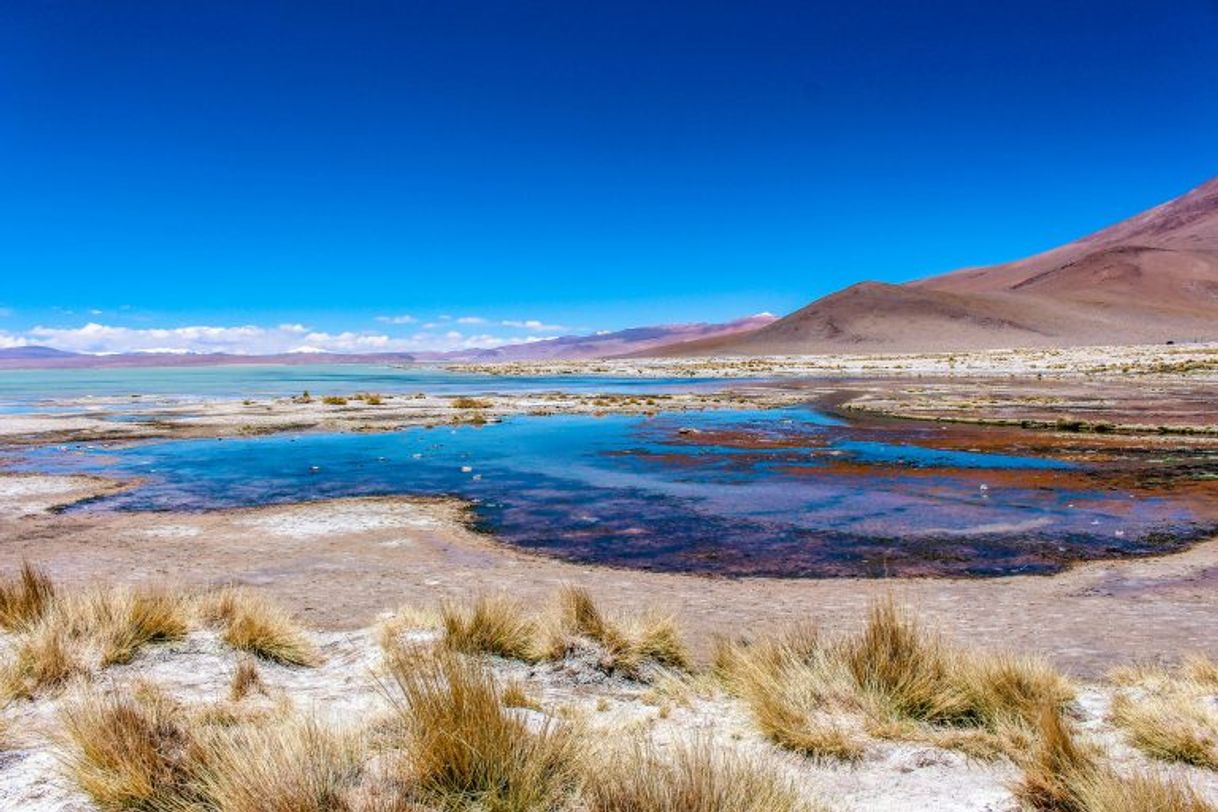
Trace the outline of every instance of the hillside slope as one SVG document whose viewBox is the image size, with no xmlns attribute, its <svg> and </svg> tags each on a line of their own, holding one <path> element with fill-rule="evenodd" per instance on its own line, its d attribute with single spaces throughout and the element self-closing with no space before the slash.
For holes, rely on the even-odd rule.
<svg viewBox="0 0 1218 812">
<path fill-rule="evenodd" d="M 751 333 L 673 345 L 654 352 L 658 355 L 763 354 L 942 351 L 1007 347 L 1153 343 L 1218 339 L 1218 177 L 1183 196 L 1082 239 L 1020 261 L 962 270 L 901 285 L 865 282 L 830 295 Z"/>
</svg>

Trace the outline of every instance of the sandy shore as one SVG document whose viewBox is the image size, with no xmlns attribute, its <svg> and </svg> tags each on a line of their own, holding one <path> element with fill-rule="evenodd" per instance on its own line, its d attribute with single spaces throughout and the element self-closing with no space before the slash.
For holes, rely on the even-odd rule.
<svg viewBox="0 0 1218 812">
<path fill-rule="evenodd" d="M 755 634 L 808 620 L 829 628 L 851 628 L 874 599 L 896 593 L 955 638 L 975 644 L 1042 652 L 1069 673 L 1093 677 L 1116 663 L 1147 659 L 1173 660 L 1190 650 L 1218 654 L 1218 540 L 1198 544 L 1185 552 L 1164 557 L 1086 563 L 1054 577 L 1022 576 L 987 579 L 730 579 L 588 567 L 522 553 L 466 528 L 464 506 L 453 500 L 394 498 L 353 499 L 202 513 L 44 512 L 66 492 L 87 493 L 91 482 L 51 477 L 2 476 L 0 482 L 0 557 L 7 561 L 31 560 L 67 583 L 163 581 L 193 587 L 233 582 L 264 588 L 312 624 L 333 631 L 365 627 L 382 612 L 405 603 L 431 605 L 475 592 L 505 590 L 527 601 L 540 600 L 564 583 L 584 584 L 609 604 L 636 609 L 655 604 L 676 614 L 688 630 L 695 649 L 705 654 L 714 635 Z"/>
</svg>

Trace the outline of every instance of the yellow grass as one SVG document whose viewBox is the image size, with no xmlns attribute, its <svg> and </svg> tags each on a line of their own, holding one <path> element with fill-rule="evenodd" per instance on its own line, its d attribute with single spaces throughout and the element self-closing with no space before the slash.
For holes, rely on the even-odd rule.
<svg viewBox="0 0 1218 812">
<path fill-rule="evenodd" d="M 733 752 L 715 748 L 706 742 L 678 743 L 662 754 L 651 742 L 636 742 L 629 747 L 599 754 L 598 758 L 588 764 L 582 796 L 588 812 L 811 812 L 813 806 L 802 799 L 791 783 L 776 772 Z"/>
<path fill-rule="evenodd" d="M 61 715 L 65 740 L 65 765 L 72 780 L 101 807 L 108 810 L 169 810 L 200 799 L 191 787 L 201 753 L 195 740 L 180 718 L 177 707 L 162 696 L 154 694 L 138 699 L 129 694 L 104 695 L 90 692 L 64 708 Z"/>
<path fill-rule="evenodd" d="M 642 663 L 649 660 L 663 666 L 688 670 L 690 658 L 675 621 L 671 616 L 652 611 L 625 624 L 620 624 L 607 619 L 586 589 L 568 585 L 561 589 L 557 598 L 557 628 L 552 631 L 548 647 L 553 657 L 560 657 L 568 651 L 576 640 L 581 638 L 595 642 L 604 650 L 603 664 L 606 670 L 617 671 L 630 676 L 637 676 Z"/>
<path fill-rule="evenodd" d="M 43 693 L 57 691 L 65 687 L 72 678 L 87 672 L 65 634 L 58 629 L 43 623 L 19 639 L 9 658 L 0 665 L 0 700 L 33 698 Z"/>
<path fill-rule="evenodd" d="M 519 680 L 513 680 L 502 688 L 502 700 L 505 707 L 512 708 L 522 708 L 534 710 L 541 710 L 539 703 L 528 694 L 527 689 L 523 682 Z"/>
<path fill-rule="evenodd" d="M 493 404 L 487 400 L 463 396 L 454 398 L 451 402 L 452 407 L 458 409 L 483 409 L 490 408 Z"/>
<path fill-rule="evenodd" d="M 1218 770 L 1218 712 L 1200 703 L 1197 698 L 1185 694 L 1174 693 L 1162 696 L 1150 696 L 1143 699 L 1133 699 L 1119 694 L 1113 701 L 1111 714 L 1113 723 L 1125 731 L 1131 744 L 1152 757 Z"/>
<path fill-rule="evenodd" d="M 1187 785 L 1179 781 L 1150 774 L 1119 772 L 1101 761 L 1095 749 L 1079 744 L 1062 714 L 1046 706 L 1039 716 L 1035 746 L 1019 759 L 1023 777 L 1013 788 L 1016 797 L 1029 808 L 1043 812 L 1214 812 L 1214 807 Z"/>
<path fill-rule="evenodd" d="M 266 693 L 266 687 L 254 661 L 250 659 L 242 659 L 234 672 L 229 691 L 229 700 L 235 702 L 240 702 L 252 693 Z"/>
<path fill-rule="evenodd" d="M 289 613 L 260 595 L 241 588 L 230 587 L 205 597 L 202 603 L 202 613 L 207 619 L 221 627 L 222 639 L 232 647 L 271 661 L 292 665 L 315 666 L 321 662 L 320 654 L 304 630 Z"/>
<path fill-rule="evenodd" d="M 359 737 L 349 732 L 338 730 L 309 719 L 268 726 L 241 726 L 208 738 L 204 756 L 194 770 L 195 793 L 207 800 L 206 808 L 224 812 L 345 812 L 352 809 L 350 797 L 361 779 L 365 750 Z"/>
<path fill-rule="evenodd" d="M 15 577 L 0 579 L 0 629 L 8 631 L 18 631 L 28 627 L 39 621 L 50 605 L 55 593 L 53 583 L 46 575 L 32 566 L 28 562 L 24 562 Z"/>
<path fill-rule="evenodd" d="M 578 755 L 576 740 L 569 728 L 547 721 L 531 726 L 516 711 L 503 708 L 503 697 L 489 672 L 476 662 L 442 650 L 436 653 L 398 648 L 389 657 L 389 673 L 397 689 L 394 699 L 408 741 L 402 742 L 399 780 L 419 801 L 443 808 L 474 808 L 497 812 L 520 812 L 555 808 L 574 788 Z"/>
<path fill-rule="evenodd" d="M 453 650 L 469 654 L 492 654 L 509 658 L 531 661 L 540 659 L 538 622 L 527 614 L 521 603 L 502 594 L 478 596 L 469 608 L 447 603 L 442 610 L 445 643 Z"/>
<path fill-rule="evenodd" d="M 744 699 L 762 733 L 781 746 L 810 756 L 856 759 L 864 752 L 859 727 L 876 737 L 918 740 L 987 758 L 1016 753 L 1026 746 L 1041 706 L 1059 707 L 1072 697 L 1072 687 L 1055 671 L 1039 659 L 962 649 L 923 629 L 908 612 L 889 599 L 872 607 L 865 628 L 856 635 L 827 640 L 805 627 L 784 637 L 751 645 L 721 643 L 716 652 L 716 670 L 728 687 Z"/>
</svg>

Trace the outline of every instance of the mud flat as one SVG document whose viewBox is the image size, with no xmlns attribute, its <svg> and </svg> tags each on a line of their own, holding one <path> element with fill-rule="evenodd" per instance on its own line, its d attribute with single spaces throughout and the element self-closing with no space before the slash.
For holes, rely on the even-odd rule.
<svg viewBox="0 0 1218 812">
<path fill-rule="evenodd" d="M 111 442 L 182 438 L 253 436 L 286 432 L 385 432 L 409 427 L 491 423 L 509 415 L 630 414 L 643 415 L 666 411 L 769 408 L 807 400 L 806 394 L 748 387 L 737 390 L 628 395 L 611 393 L 583 394 L 558 391 L 526 394 L 488 394 L 475 397 L 424 395 L 378 395 L 370 400 L 357 393 L 345 397 L 244 399 L 202 398 L 185 401 L 161 398 L 77 398 L 56 400 L 46 404 L 58 410 L 54 413 L 39 412 L 36 405 L 27 413 L 0 415 L 0 447 L 75 442 Z"/>
<path fill-rule="evenodd" d="M 1185 344 L 986 350 L 971 352 L 826 354 L 814 355 L 731 356 L 694 358 L 620 358 L 591 361 L 549 361 L 451 364 L 448 370 L 504 376 L 595 374 L 619 376 L 670 377 L 822 377 L 865 375 L 915 375 L 1068 377 L 1146 375 L 1187 375 L 1212 381 L 1218 378 L 1218 343 L 1193 343 Z"/>
<path fill-rule="evenodd" d="M 1083 563 L 1057 576 L 1021 576 L 979 579 L 819 579 L 718 578 L 582 566 L 514 550 L 468 528 L 465 506 L 454 500 L 397 498 L 348 499 L 201 513 L 38 512 L 46 496 L 20 495 L 8 486 L 0 522 L 0 550 L 5 561 L 33 560 L 66 583 L 83 584 L 97 579 L 118 583 L 167 581 L 195 588 L 236 582 L 264 589 L 318 628 L 349 631 L 368 625 L 382 612 L 406 602 L 432 606 L 479 591 L 505 590 L 527 601 L 539 600 L 567 582 L 588 586 L 612 604 L 637 611 L 650 604 L 674 613 L 687 629 L 695 651 L 706 654 L 713 638 L 727 630 L 765 631 L 805 620 L 833 628 L 852 628 L 874 599 L 895 593 L 960 641 L 1042 652 L 1069 673 L 1094 677 L 1115 664 L 1139 660 L 1172 660 L 1191 650 L 1218 656 L 1218 541 L 1202 542 L 1181 553 L 1160 557 Z M 49 490 L 57 477 L 40 477 Z"/>
</svg>

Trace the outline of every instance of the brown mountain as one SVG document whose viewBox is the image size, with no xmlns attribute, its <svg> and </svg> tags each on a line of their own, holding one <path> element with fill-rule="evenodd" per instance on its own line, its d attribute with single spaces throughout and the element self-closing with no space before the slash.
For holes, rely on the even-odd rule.
<svg viewBox="0 0 1218 812">
<path fill-rule="evenodd" d="M 899 285 L 866 281 L 825 297 L 769 325 L 750 333 L 672 345 L 651 353 L 664 355 L 771 354 L 937 351 L 1011 347 L 1157 343 L 1168 341 L 1218 340 L 1218 181 L 1217 177 L 1181 197 L 1077 241 L 1020 261 L 959 271 Z"/>
<path fill-rule="evenodd" d="M 421 361 L 429 358 L 451 361 L 525 361 L 586 359 L 601 358 L 650 351 L 663 346 L 700 339 L 725 337 L 754 331 L 775 321 L 776 317 L 767 312 L 723 323 L 691 323 L 658 325 L 585 335 L 571 335 L 487 349 L 475 349 L 433 354 L 418 354 Z"/>
</svg>

